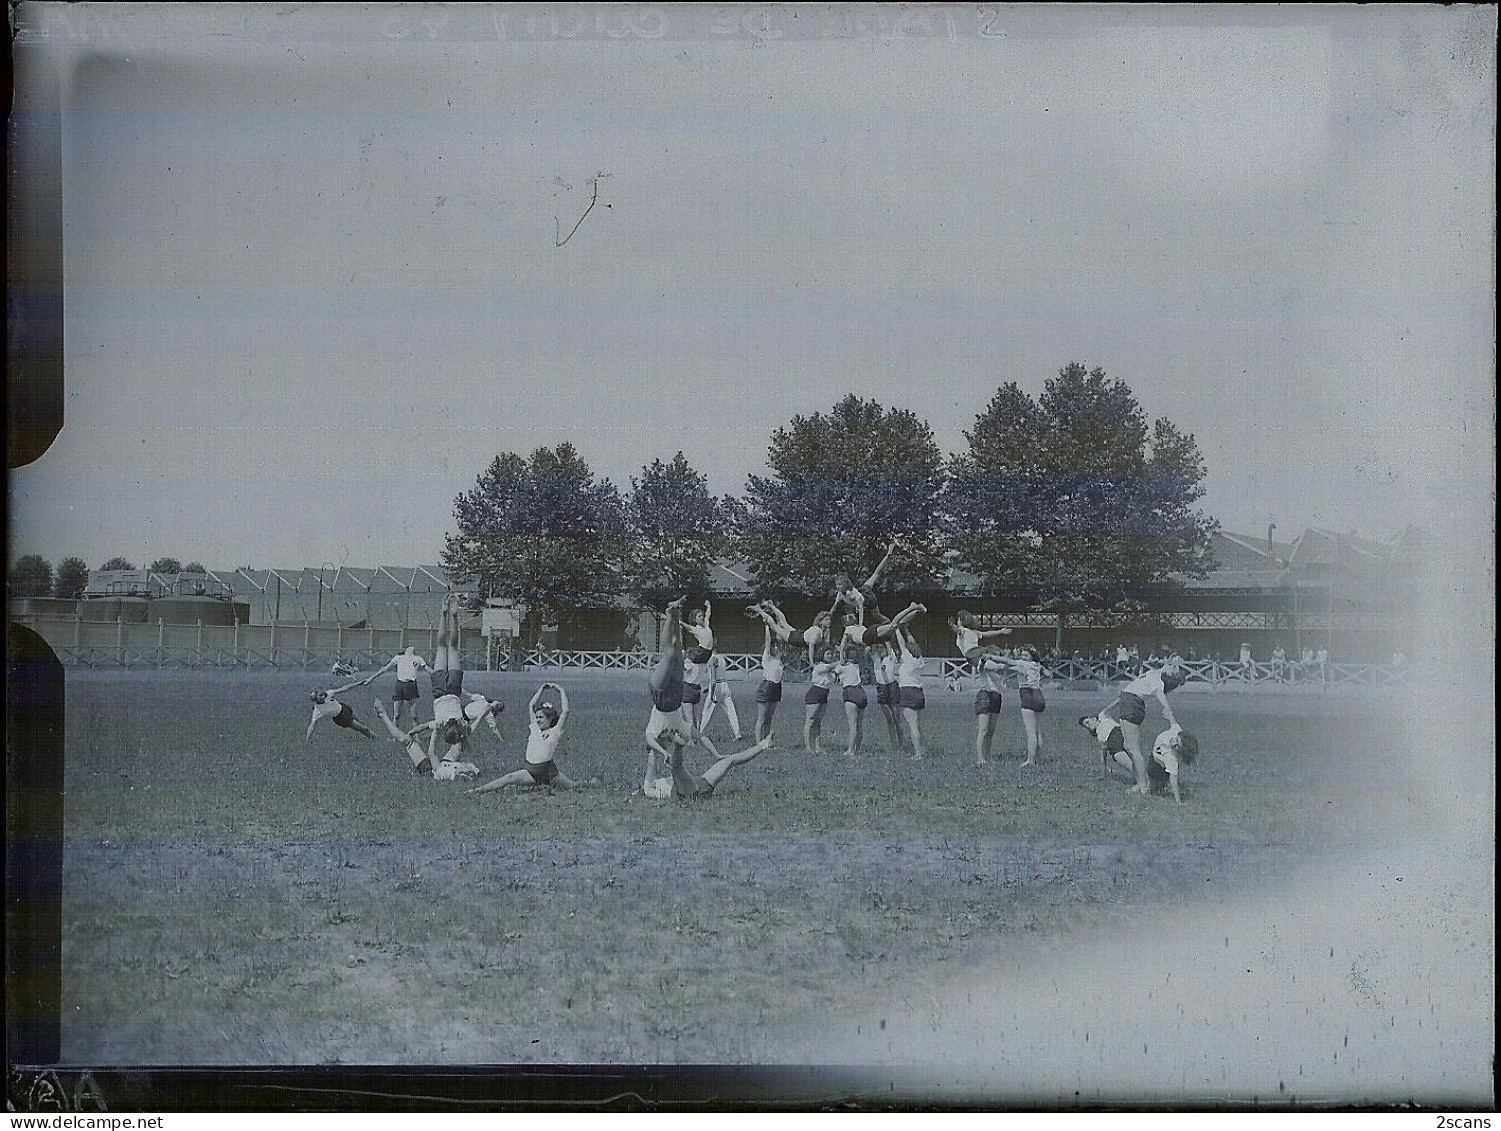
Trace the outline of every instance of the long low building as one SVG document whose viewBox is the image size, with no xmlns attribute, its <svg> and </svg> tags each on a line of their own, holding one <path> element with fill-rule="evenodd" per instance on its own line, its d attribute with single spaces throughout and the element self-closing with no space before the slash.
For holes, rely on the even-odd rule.
<svg viewBox="0 0 1501 1131">
<path fill-rule="evenodd" d="M 931 612 L 914 626 L 919 643 L 929 655 L 949 655 L 954 648 L 944 622 L 959 607 L 974 611 L 986 627 L 1011 627 L 1014 640 L 1092 656 L 1120 644 L 1135 644 L 1143 653 L 1164 645 L 1201 657 L 1236 658 L 1243 643 L 1264 661 L 1278 645 L 1294 657 L 1304 649 L 1325 647 L 1341 660 L 1387 660 L 1407 640 L 1422 535 L 1414 530 L 1383 543 L 1311 528 L 1288 543 L 1224 532 L 1215 535 L 1210 549 L 1215 568 L 1206 575 L 1134 595 L 1144 611 L 1132 620 L 1078 613 L 1059 619 L 1024 591 L 981 594 L 976 578 L 955 572 L 943 586 L 900 594 L 927 604 Z M 160 574 L 149 570 L 92 572 L 83 601 L 45 599 L 10 602 L 13 613 L 49 619 L 74 618 L 191 624 L 308 625 L 330 628 L 427 630 L 436 624 L 443 596 L 461 587 L 437 565 L 355 567 L 324 564 L 320 567 L 212 570 L 199 574 Z M 559 625 L 544 628 L 546 645 L 581 650 L 655 649 L 655 619 L 621 603 L 610 608 L 576 610 Z M 724 606 L 713 622 L 722 651 L 759 652 L 762 641 L 760 623 L 739 615 L 740 607 L 759 594 L 755 577 L 744 564 L 720 563 L 711 571 L 710 592 Z M 517 633 L 520 612 L 501 606 L 465 618 L 477 630 L 487 625 L 503 636 Z M 818 602 L 791 600 L 783 604 L 794 625 L 810 624 Z"/>
</svg>

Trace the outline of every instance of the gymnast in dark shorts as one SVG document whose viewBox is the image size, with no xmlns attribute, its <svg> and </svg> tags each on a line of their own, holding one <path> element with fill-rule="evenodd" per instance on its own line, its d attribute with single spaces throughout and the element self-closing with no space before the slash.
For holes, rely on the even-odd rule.
<svg viewBox="0 0 1501 1131">
<path fill-rule="evenodd" d="M 899 704 L 910 733 L 914 760 L 920 760 L 925 756 L 920 724 L 921 713 L 925 708 L 925 693 L 921 678 L 923 657 L 914 639 L 906 631 L 898 630 L 895 636 L 901 652 L 898 667 Z"/>
<path fill-rule="evenodd" d="M 825 753 L 821 744 L 821 729 L 831 690 L 836 679 L 835 670 L 837 655 L 832 648 L 824 647 L 812 668 L 810 685 L 805 695 L 804 745 L 809 754 L 820 754 Z"/>
<path fill-rule="evenodd" d="M 305 737 L 310 740 L 314 728 L 321 718 L 329 718 L 338 727 L 352 730 L 368 738 L 374 739 L 374 734 L 357 719 L 351 707 L 335 698 L 340 694 L 368 683 L 370 679 L 362 679 L 333 689 L 314 691 L 310 696 L 313 705 L 312 714 Z"/>
<path fill-rule="evenodd" d="M 988 765 L 998 720 L 1003 704 L 1003 693 L 996 674 L 1003 669 L 1001 661 L 983 657 L 977 668 L 985 686 L 977 691 L 974 703 L 974 712 L 976 719 L 976 736 L 975 740 L 976 766 Z"/>
<path fill-rule="evenodd" d="M 699 734 L 686 705 L 688 688 L 684 676 L 684 659 L 681 615 L 685 598 L 680 597 L 666 605 L 660 654 L 648 680 L 652 709 L 645 733 L 646 755 L 647 760 L 644 787 L 651 792 L 658 780 L 658 757 L 666 759 L 670 752 L 661 744 L 661 738 L 670 730 L 681 730 L 687 741 L 702 741 L 706 748 L 718 756 L 711 742 Z M 699 690 L 695 685 L 692 690 L 696 698 Z"/>
<path fill-rule="evenodd" d="M 1136 781 L 1130 792 L 1142 795 L 1149 795 L 1151 788 L 1147 760 L 1141 748 L 1140 728 L 1146 717 L 1146 696 L 1154 697 L 1160 704 L 1164 718 L 1172 729 L 1179 726 L 1167 698 L 1169 693 L 1182 685 L 1187 678 L 1175 656 L 1162 668 L 1149 670 L 1127 683 L 1114 703 L 1105 709 L 1118 708 L 1119 723 L 1124 735 L 1125 746 L 1133 764 Z"/>
</svg>

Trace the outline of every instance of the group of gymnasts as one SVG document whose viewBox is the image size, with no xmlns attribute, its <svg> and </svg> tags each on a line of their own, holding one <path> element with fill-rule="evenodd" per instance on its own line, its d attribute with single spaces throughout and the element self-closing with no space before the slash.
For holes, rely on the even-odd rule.
<svg viewBox="0 0 1501 1131">
<path fill-rule="evenodd" d="M 901 545 L 894 541 L 872 574 L 857 586 L 847 574 L 836 577 L 833 605 L 799 634 L 773 600 L 763 600 L 746 608 L 746 614 L 764 622 L 762 676 L 756 695 L 755 745 L 733 755 L 721 755 L 704 731 L 718 701 L 732 703 L 716 662 L 709 601 L 683 618 L 684 598 L 666 608 L 660 655 L 648 681 L 652 707 L 646 731 L 646 770 L 642 790 L 649 796 L 704 797 L 733 769 L 754 759 L 772 744 L 772 722 L 782 698 L 786 654 L 799 636 L 807 649 L 812 679 L 804 698 L 803 745 L 809 754 L 823 754 L 822 722 L 833 687 L 839 685 L 847 723 L 844 756 L 853 758 L 860 749 L 868 700 L 862 669 L 851 649 L 868 651 L 891 744 L 917 760 L 925 758 L 920 718 L 927 702 L 921 674 L 924 658 L 907 626 L 928 609 L 915 602 L 888 619 L 879 608 L 878 585 Z M 1107 709 L 1078 720 L 1100 743 L 1102 764 L 1123 766 L 1136 776 L 1132 791 L 1143 795 L 1164 786 L 1181 802 L 1177 775 L 1197 754 L 1197 741 L 1176 723 L 1165 695 L 1184 681 L 1177 659 L 1132 681 Z M 1011 633 L 1009 628 L 981 631 L 973 614 L 963 610 L 948 621 L 961 654 L 983 684 L 975 698 L 977 765 L 987 765 L 1003 700 L 1000 678 L 1015 673 L 1026 740 L 1025 766 L 1034 766 L 1044 745 L 1041 717 L 1046 708 L 1041 657 L 1035 648 L 1025 645 L 1010 654 L 988 641 Z M 1147 694 L 1159 700 L 1169 726 L 1146 757 L 1140 743 Z M 714 760 L 700 778 L 685 770 L 684 747 L 701 744 Z M 684 633 L 695 642 L 685 650 Z M 671 774 L 658 775 L 664 761 Z"/>
<path fill-rule="evenodd" d="M 709 601 L 684 616 L 685 597 L 669 603 L 664 614 L 660 653 L 648 681 L 652 709 L 645 732 L 646 768 L 641 791 L 649 797 L 704 798 L 734 769 L 750 762 L 773 745 L 772 724 L 782 697 L 785 666 L 799 639 L 813 671 L 804 700 L 803 745 L 809 754 L 823 754 L 823 720 L 833 688 L 839 685 L 847 724 L 843 756 L 854 758 L 861 748 L 867 697 L 858 652 L 868 652 L 890 743 L 919 761 L 925 757 L 921 720 L 927 702 L 921 675 L 924 658 L 907 626 L 928 609 L 914 602 L 889 619 L 880 610 L 878 585 L 901 545 L 894 541 L 874 571 L 857 585 L 846 574 L 836 577 L 833 604 L 800 633 L 772 600 L 761 600 L 744 611 L 765 626 L 753 745 L 723 756 L 704 731 L 716 708 L 723 703 L 737 742 L 742 737 L 722 658 L 715 650 Z M 415 771 L 444 781 L 478 776 L 469 752 L 472 736 L 483 722 L 496 732 L 504 704 L 462 690 L 463 670 L 457 645 L 459 597 L 445 598 L 431 675 L 435 718 L 404 730 L 400 724 L 405 702 L 416 700 L 416 670 L 428 665 L 409 648 L 371 676 L 314 694 L 308 736 L 321 717 L 373 739 L 373 735 L 336 696 L 369 683 L 394 666 L 398 679 L 390 715 L 377 698 L 374 709 L 391 738 L 405 749 Z M 1197 755 L 1197 742 L 1177 724 L 1165 695 L 1184 681 L 1175 658 L 1130 682 L 1109 708 L 1078 720 L 1100 743 L 1102 764 L 1123 766 L 1135 776 L 1134 792 L 1146 794 L 1162 786 L 1181 802 L 1177 775 Z M 960 612 L 948 622 L 961 653 L 981 683 L 974 702 L 976 764 L 987 765 L 1003 701 L 1000 679 L 1015 673 L 1026 740 L 1025 766 L 1034 766 L 1043 750 L 1043 666 L 1036 650 L 1026 645 L 1009 654 L 989 641 L 1011 630 L 980 631 L 972 614 Z M 521 785 L 568 789 L 579 785 L 558 769 L 555 755 L 570 712 L 566 689 L 544 682 L 528 704 L 529 735 L 523 767 L 467 792 L 478 795 Z M 1144 755 L 1140 731 L 1148 696 L 1158 699 L 1169 727 Z M 713 760 L 701 775 L 688 771 L 684 749 L 700 745 Z"/>
</svg>

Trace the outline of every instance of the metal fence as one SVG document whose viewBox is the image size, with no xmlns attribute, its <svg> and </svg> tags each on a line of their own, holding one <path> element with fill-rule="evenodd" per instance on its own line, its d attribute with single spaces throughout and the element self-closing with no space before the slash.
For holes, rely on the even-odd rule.
<svg viewBox="0 0 1501 1131">
<path fill-rule="evenodd" d="M 283 668 L 324 671 L 340 661 L 361 672 L 380 667 L 409 644 L 430 657 L 436 646 L 436 629 L 360 629 L 315 625 L 182 625 L 118 621 L 107 622 L 25 616 L 12 618 L 40 633 L 65 665 L 99 668 Z M 1272 662 L 1182 661 L 1186 682 L 1216 688 L 1374 686 L 1402 686 L 1408 678 L 1405 665 Z M 464 666 L 471 670 L 511 670 L 648 671 L 656 664 L 659 654 L 643 651 L 596 651 L 535 648 L 513 655 L 505 639 L 460 632 L 459 648 Z M 1124 682 L 1148 669 L 1145 664 L 1070 658 L 1045 664 L 1047 679 L 1055 684 Z M 969 665 L 962 658 L 928 658 L 924 674 L 958 686 L 973 682 Z M 759 653 L 721 653 L 726 672 L 754 676 L 762 661 Z M 789 682 L 804 682 L 810 673 L 806 658 L 800 655 L 785 664 Z"/>
<path fill-rule="evenodd" d="M 64 665 L 93 667 L 276 668 L 325 669 L 340 661 L 364 672 L 381 666 L 410 644 L 430 656 L 436 647 L 436 629 L 348 629 L 337 626 L 301 625 L 190 625 L 117 621 L 109 622 L 21 617 L 13 619 L 41 634 Z M 475 633 L 460 633 L 459 647 L 465 667 L 505 666 L 506 652 L 485 647 L 489 641 Z"/>
</svg>

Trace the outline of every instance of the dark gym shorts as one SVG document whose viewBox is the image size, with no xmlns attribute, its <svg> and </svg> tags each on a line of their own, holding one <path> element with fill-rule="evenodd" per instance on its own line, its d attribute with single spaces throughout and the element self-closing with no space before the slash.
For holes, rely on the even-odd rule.
<svg viewBox="0 0 1501 1131">
<path fill-rule="evenodd" d="M 868 704 L 868 698 L 864 687 L 860 685 L 843 687 L 843 699 L 845 703 L 852 703 L 863 710 Z"/>
<path fill-rule="evenodd" d="M 392 695 L 392 701 L 415 701 L 421 698 L 417 682 L 413 680 L 409 681 L 397 680 Z"/>
<path fill-rule="evenodd" d="M 782 683 L 763 679 L 760 684 L 756 693 L 755 701 L 759 704 L 772 704 L 781 702 L 783 687 Z"/>
<path fill-rule="evenodd" d="M 822 705 L 828 702 L 830 688 L 815 685 L 811 685 L 805 693 L 805 705 Z"/>
<path fill-rule="evenodd" d="M 900 704 L 902 708 L 918 711 L 925 709 L 925 691 L 923 687 L 900 686 Z"/>
<path fill-rule="evenodd" d="M 711 650 L 698 645 L 687 652 L 687 658 L 692 662 L 696 664 L 704 664 L 709 662 L 713 654 Z"/>
<path fill-rule="evenodd" d="M 1002 693 L 982 688 L 976 695 L 974 706 L 975 715 L 997 714 L 1001 713 L 1003 698 Z"/>
<path fill-rule="evenodd" d="M 697 705 L 702 699 L 702 690 L 700 686 L 696 684 L 685 684 L 683 687 L 682 704 L 689 705 Z"/>
<path fill-rule="evenodd" d="M 877 701 L 878 705 L 891 706 L 897 701 L 892 694 L 893 685 L 882 683 L 876 685 L 877 697 Z"/>
<path fill-rule="evenodd" d="M 1139 725 L 1145 720 L 1145 702 L 1141 697 L 1129 692 L 1123 692 L 1120 697 L 1120 710 L 1119 717 L 1120 721 Z"/>
<path fill-rule="evenodd" d="M 459 697 L 462 693 L 463 670 L 459 669 L 452 670 L 434 670 L 431 674 L 431 688 L 434 699 L 450 694 Z"/>
<path fill-rule="evenodd" d="M 532 778 L 534 783 L 540 785 L 548 785 L 557 777 L 558 771 L 553 759 L 541 764 L 527 763 L 525 767 Z"/>
<path fill-rule="evenodd" d="M 652 703 L 657 710 L 664 714 L 669 714 L 679 711 L 683 704 L 685 687 L 679 684 L 672 687 L 650 689 Z"/>
<path fill-rule="evenodd" d="M 1039 714 L 1045 712 L 1046 704 L 1042 691 L 1036 688 L 1024 687 L 1019 689 L 1020 703 L 1022 709 L 1029 710 Z"/>
<path fill-rule="evenodd" d="M 339 712 L 334 716 L 332 720 L 338 727 L 349 728 L 354 720 L 354 713 L 351 707 L 347 704 L 342 704 Z"/>
</svg>

